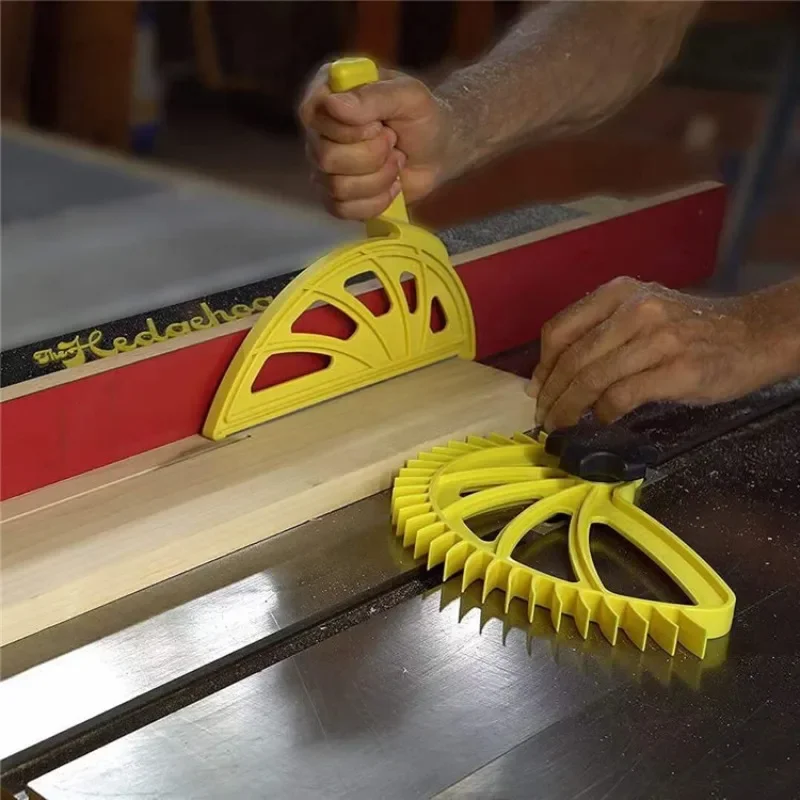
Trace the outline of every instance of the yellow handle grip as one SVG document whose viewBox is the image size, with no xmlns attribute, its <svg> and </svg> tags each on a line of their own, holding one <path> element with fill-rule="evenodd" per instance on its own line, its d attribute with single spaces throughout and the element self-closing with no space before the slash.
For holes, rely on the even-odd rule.
<svg viewBox="0 0 800 800">
<path fill-rule="evenodd" d="M 361 57 L 355 58 L 343 58 L 336 61 L 331 65 L 329 73 L 329 89 L 335 93 L 345 92 L 369 83 L 377 82 L 379 78 L 378 68 L 372 59 Z M 400 222 L 408 222 L 409 219 L 403 194 L 401 191 L 394 199 L 389 206 L 379 217 Z"/>
</svg>

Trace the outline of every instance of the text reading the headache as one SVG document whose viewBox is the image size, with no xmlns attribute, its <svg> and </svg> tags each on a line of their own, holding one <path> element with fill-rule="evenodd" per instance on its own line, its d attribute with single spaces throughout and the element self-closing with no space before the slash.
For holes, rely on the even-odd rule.
<svg viewBox="0 0 800 800">
<path fill-rule="evenodd" d="M 199 304 L 199 314 L 188 319 L 169 322 L 161 330 L 153 318 L 147 318 L 143 329 L 132 335 L 115 337 L 106 345 L 106 335 L 102 329 L 96 329 L 85 335 L 80 334 L 68 341 L 60 341 L 52 347 L 36 351 L 31 358 L 40 367 L 55 365 L 67 368 L 80 366 L 89 360 L 105 358 L 131 351 L 245 318 L 265 310 L 274 301 L 272 296 L 254 298 L 250 304 L 239 303 L 226 310 L 211 308 L 206 301 Z"/>
</svg>

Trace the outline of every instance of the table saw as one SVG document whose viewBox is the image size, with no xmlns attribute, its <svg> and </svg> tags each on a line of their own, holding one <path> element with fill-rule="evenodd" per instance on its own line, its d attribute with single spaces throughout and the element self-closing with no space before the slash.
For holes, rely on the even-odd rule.
<svg viewBox="0 0 800 800">
<path fill-rule="evenodd" d="M 550 612 L 451 578 L 419 559 L 394 534 L 388 485 L 269 536 L 183 563 L 161 578 L 68 607 L 60 571 L 82 541 L 49 556 L 31 596 L 58 599 L 29 618 L 5 613 L 0 692 L 3 791 L 52 800 L 82 797 L 501 798 L 784 798 L 800 796 L 800 675 L 797 627 L 800 514 L 800 383 L 790 382 L 715 408 L 647 406 L 614 427 L 623 436 L 645 436 L 657 451 L 641 489 L 640 506 L 713 565 L 737 595 L 731 633 L 710 640 L 702 659 L 679 646 L 672 655 L 649 640 L 642 649 L 622 635 L 612 647 L 594 624 L 584 637 L 570 616 L 555 631 Z M 3 136 L 3 254 L 2 481 L 4 525 L 21 524 L 55 508 L 42 538 L 60 536 L 58 510 L 78 501 L 98 518 L 92 534 L 98 545 L 116 523 L 103 497 L 204 458 L 212 466 L 247 442 L 200 444 L 203 422 L 222 375 L 256 319 L 311 258 L 351 237 L 353 228 L 304 211 L 161 170 L 143 168 L 13 130 Z M 699 286 L 712 272 L 726 193 L 718 184 L 703 184 L 636 201 L 594 198 L 562 206 L 538 206 L 439 233 L 471 300 L 476 332 L 475 360 L 484 365 L 487 397 L 524 433 L 525 405 L 501 398 L 536 365 L 538 329 L 551 314 L 607 279 L 625 273 L 679 287 Z M 658 567 L 607 529 L 591 540 L 592 555 L 610 589 L 633 597 L 678 603 L 679 588 Z M 564 525 L 540 525 L 526 546 L 539 568 L 569 581 L 570 559 Z M 351 405 L 344 416 L 364 415 L 364 442 L 383 447 L 372 415 Z M 455 409 L 479 425 L 499 422 L 482 408 Z M 391 437 L 399 451 L 416 422 L 412 413 Z M 347 450 L 322 448 L 317 459 L 348 464 Z M 437 420 L 423 437 L 459 430 L 460 422 Z"/>
</svg>

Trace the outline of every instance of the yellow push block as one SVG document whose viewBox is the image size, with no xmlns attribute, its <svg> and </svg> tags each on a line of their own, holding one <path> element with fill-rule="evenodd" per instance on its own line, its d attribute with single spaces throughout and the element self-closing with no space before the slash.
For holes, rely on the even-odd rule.
<svg viewBox="0 0 800 800">
<path fill-rule="evenodd" d="M 543 440 L 519 434 L 511 439 L 505 437 L 473 438 L 424 453 L 401 469 L 393 487 L 392 512 L 395 531 L 418 558 L 427 555 L 429 569 L 443 563 L 445 580 L 461 572 L 462 591 L 475 581 L 483 580 L 483 600 L 496 588 L 506 593 L 506 611 L 515 597 L 527 603 L 531 621 L 536 604 L 550 609 L 553 626 L 558 629 L 565 614 L 572 617 L 581 636 L 586 639 L 592 622 L 613 646 L 621 629 L 638 648 L 644 650 L 648 637 L 672 655 L 679 644 L 702 660 L 709 640 L 724 636 L 731 628 L 736 596 L 711 567 L 680 539 L 634 503 L 640 481 L 614 484 L 585 481 L 560 470 L 556 459 L 545 452 Z M 692 601 L 691 605 L 647 600 L 610 592 L 602 583 L 592 557 L 589 543 L 591 525 L 597 523 L 607 524 L 662 568 Z M 576 582 L 558 578 L 514 560 L 513 551 L 528 531 L 561 513 L 571 518 L 568 537 L 570 559 Z M 524 505 L 491 542 L 481 539 L 468 525 L 476 516 Z"/>
<path fill-rule="evenodd" d="M 454 356 L 472 360 L 475 353 L 475 328 L 469 298 L 442 242 L 432 234 L 409 223 L 401 193 L 383 215 L 367 223 L 368 240 L 341 247 L 316 261 L 291 282 L 256 322 L 230 363 L 210 408 L 203 430 L 204 436 L 217 440 L 275 418 Z M 265 362 L 274 355 L 308 353 L 330 359 L 325 369 L 257 391 L 252 388 Z M 346 339 L 292 330 L 305 311 L 326 304 L 347 316 L 356 330 Z M 367 59 L 343 59 L 331 66 L 330 85 L 333 91 L 345 91 L 378 79 L 376 64 Z M 376 316 L 348 289 L 354 278 L 368 274 L 384 288 L 390 309 Z M 410 305 L 403 288 L 406 281 L 414 281 L 416 302 Z M 434 307 L 444 318 L 444 327 L 433 326 Z"/>
</svg>

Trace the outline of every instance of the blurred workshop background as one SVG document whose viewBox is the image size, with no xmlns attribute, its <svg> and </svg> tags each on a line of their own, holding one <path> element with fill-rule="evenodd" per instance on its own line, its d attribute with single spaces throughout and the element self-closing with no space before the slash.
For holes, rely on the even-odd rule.
<svg viewBox="0 0 800 800">
<path fill-rule="evenodd" d="M 478 57 L 529 4 L 519 2 L 360 0 L 333 2 L 239 2 L 232 0 L 177 2 L 2 0 L 2 119 L 73 137 L 85 143 L 131 153 L 141 158 L 209 175 L 297 203 L 316 203 L 293 113 L 299 93 L 311 71 L 327 57 L 348 52 L 365 53 L 434 81 L 452 67 Z M 414 210 L 416 219 L 436 228 L 537 201 L 555 201 L 595 194 L 646 194 L 707 177 L 722 179 L 735 189 L 746 183 L 746 205 L 738 217 L 752 216 L 752 233 L 728 247 L 744 249 L 739 255 L 773 273 L 753 280 L 770 282 L 800 268 L 800 125 L 796 108 L 798 76 L 798 6 L 797 2 L 709 2 L 674 67 L 615 119 L 581 136 L 520 151 L 437 193 Z"/>
</svg>

